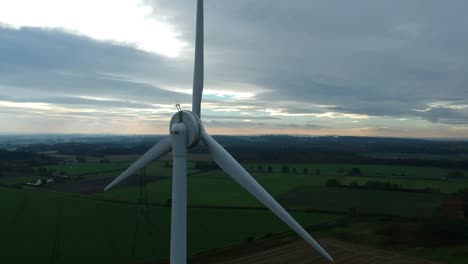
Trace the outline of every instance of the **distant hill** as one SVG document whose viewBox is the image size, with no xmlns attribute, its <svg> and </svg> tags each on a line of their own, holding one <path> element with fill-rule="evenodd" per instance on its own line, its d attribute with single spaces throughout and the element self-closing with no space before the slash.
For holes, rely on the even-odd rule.
<svg viewBox="0 0 468 264">
<path fill-rule="evenodd" d="M 305 162 L 332 162 L 398 164 L 463 168 L 468 168 L 468 141 L 454 140 L 432 140 L 399 138 L 323 136 L 318 137 L 277 135 L 269 135 L 265 136 L 213 136 L 216 140 L 241 161 Z M 57 136 L 46 137 L 42 135 L 38 138 L 32 138 L 28 144 L 28 139 L 23 136 L 19 139 L 11 138 L 7 146 L 21 152 L 39 152 L 54 151 L 60 154 L 101 157 L 109 155 L 143 154 L 162 137 L 158 136 L 74 136 L 57 138 Z M 206 148 L 201 144 L 190 151 L 196 153 L 207 153 Z M 12 142 L 22 142 L 16 145 Z"/>
</svg>

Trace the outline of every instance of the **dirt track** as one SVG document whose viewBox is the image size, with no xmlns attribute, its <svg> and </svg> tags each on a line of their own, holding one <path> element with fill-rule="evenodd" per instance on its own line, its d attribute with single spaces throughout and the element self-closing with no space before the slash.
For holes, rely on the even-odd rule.
<svg viewBox="0 0 468 264">
<path fill-rule="evenodd" d="M 192 264 L 199 264 L 203 263 L 208 264 L 248 264 L 252 263 L 259 264 L 331 264 L 315 251 L 305 242 L 301 240 L 297 240 L 284 244 L 262 249 L 262 245 L 258 245 L 260 250 L 254 251 L 250 249 L 246 252 L 242 249 L 234 249 L 235 252 L 229 251 L 223 252 L 221 251 L 215 254 L 210 254 L 205 257 L 201 256 L 189 262 Z M 319 241 L 334 259 L 333 264 L 430 264 L 436 264 L 436 262 L 427 261 L 422 259 L 400 255 L 394 252 L 370 248 L 362 246 L 358 246 L 351 243 L 329 239 L 322 239 Z M 254 243 L 253 247 L 258 247 Z"/>
</svg>

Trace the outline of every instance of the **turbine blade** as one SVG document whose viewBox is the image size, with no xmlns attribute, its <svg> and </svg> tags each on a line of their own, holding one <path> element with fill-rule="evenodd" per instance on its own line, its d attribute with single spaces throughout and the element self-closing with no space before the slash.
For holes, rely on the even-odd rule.
<svg viewBox="0 0 468 264">
<path fill-rule="evenodd" d="M 203 0 L 198 0 L 197 3 L 196 36 L 195 51 L 194 74 L 193 84 L 192 105 L 192 111 L 201 118 L 201 104 L 203 88 L 204 78 L 204 35 Z"/>
<path fill-rule="evenodd" d="M 243 187 L 261 202 L 298 234 L 326 258 L 331 261 L 334 261 L 331 257 L 301 226 L 259 183 L 233 158 L 224 148 L 205 132 L 202 132 L 202 139 L 207 146 L 214 160 L 220 167 Z"/>
<path fill-rule="evenodd" d="M 170 137 L 166 137 L 162 139 L 136 161 L 119 176 L 110 183 L 104 190 L 104 192 L 114 187 L 121 182 L 139 170 L 143 168 L 153 161 L 159 158 L 167 153 L 171 151 L 172 147 L 171 139 Z"/>
</svg>

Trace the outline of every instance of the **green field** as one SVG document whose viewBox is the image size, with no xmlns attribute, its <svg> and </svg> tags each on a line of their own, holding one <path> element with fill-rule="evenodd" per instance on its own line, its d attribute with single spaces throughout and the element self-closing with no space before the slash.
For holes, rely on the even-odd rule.
<svg viewBox="0 0 468 264">
<path fill-rule="evenodd" d="M 265 171 L 269 165 L 273 168 L 273 173 L 261 172 L 252 172 L 253 175 L 272 196 L 279 198 L 286 208 L 305 210 L 323 210 L 337 212 L 348 212 L 353 208 L 363 213 L 374 214 L 380 213 L 394 215 L 415 216 L 427 216 L 445 199 L 445 195 L 464 188 L 468 188 L 468 180 L 439 180 L 451 170 L 438 168 L 402 166 L 340 164 L 287 164 L 292 172 L 293 167 L 299 173 L 281 173 L 282 164 L 247 164 L 246 168 L 256 168 L 261 165 Z M 189 174 L 196 174 L 188 176 L 188 205 L 227 207 L 263 207 L 260 203 L 235 182 L 231 177 L 218 170 L 200 172 L 194 168 L 195 162 L 189 162 Z M 151 204 L 166 205 L 171 198 L 171 178 L 172 170 L 165 162 L 161 161 L 152 163 L 146 170 L 146 175 L 169 177 L 148 184 L 148 197 Z M 115 164 L 80 164 L 49 166 L 59 171 L 63 171 L 71 175 L 85 175 L 84 180 L 116 176 L 128 166 L 131 162 Z M 428 194 L 371 190 L 354 190 L 341 188 L 337 189 L 325 187 L 326 183 L 332 179 L 337 180 L 342 184 L 348 185 L 352 183 L 364 184 L 368 181 L 377 181 L 393 183 L 409 189 L 421 189 L 428 188 L 440 190 L 441 194 L 432 193 Z M 130 186 L 95 194 L 96 197 L 129 202 L 137 202 L 138 186 Z M 23 183 L 31 178 L 0 178 L 0 183 L 12 184 Z M 359 167 L 363 175 L 357 176 L 347 176 L 336 172 L 350 170 L 355 167 Z M 391 178 L 391 175 L 403 174 L 410 178 Z M 304 167 L 308 169 L 309 174 L 302 174 Z M 319 175 L 315 174 L 316 168 L 321 171 Z M 369 177 L 370 172 L 374 173 L 374 177 Z"/>
<path fill-rule="evenodd" d="M 20 184 L 24 184 L 30 182 L 30 183 L 34 183 L 39 179 L 43 180 L 47 179 L 47 177 L 39 176 L 22 176 L 18 177 L 0 177 L 0 184 L 13 185 Z"/>
<path fill-rule="evenodd" d="M 108 172 L 113 172 L 117 176 L 127 168 L 131 165 L 131 162 L 123 162 L 125 163 L 111 164 L 94 164 L 90 163 L 84 164 L 69 164 L 48 166 L 47 168 L 56 170 L 72 176 L 77 175 L 96 174 Z M 153 176 L 172 176 L 172 167 L 166 167 L 164 162 L 154 162 L 146 167 L 146 174 Z M 188 173 L 193 173 L 199 171 L 193 168 L 193 163 L 189 163 Z"/>
<path fill-rule="evenodd" d="M 169 250 L 170 208 L 166 206 L 171 200 L 172 170 L 165 162 L 155 162 L 146 168 L 146 175 L 164 177 L 147 185 L 150 219 L 150 227 L 145 226 L 143 219 L 139 218 L 138 227 L 140 231 L 136 233 L 138 205 L 121 202 L 138 202 L 138 186 L 130 186 L 117 188 L 107 192 L 95 193 L 89 196 L 79 196 L 43 191 L 42 187 L 25 189 L 0 188 L 0 206 L 3 216 L 0 221 L 5 263 L 43 262 L 58 263 L 108 262 L 113 263 L 127 263 L 139 260 L 151 260 L 155 251 L 158 259 L 167 258 Z M 251 172 L 260 184 L 286 208 L 297 210 L 292 213 L 303 225 L 312 225 L 340 219 L 351 213 L 417 218 L 429 217 L 449 193 L 468 187 L 468 180 L 442 180 L 450 170 L 438 168 L 398 166 L 340 164 L 288 164 L 291 173 L 281 173 L 282 164 L 261 164 L 264 171 L 271 165 L 273 172 Z M 230 177 L 220 170 L 198 171 L 192 161 L 189 165 L 188 188 L 188 227 L 189 255 L 244 242 L 250 237 L 261 238 L 267 234 L 288 231 L 288 227 L 282 223 Z M 54 169 L 76 177 L 71 181 L 87 181 L 99 178 L 116 176 L 131 163 L 114 164 L 80 164 L 49 166 Z M 338 180 L 341 184 L 349 185 L 353 182 L 364 185 L 368 180 L 394 183 L 409 189 L 431 188 L 440 190 L 440 193 L 426 193 L 326 187 L 328 180 Z M 1 177 L 0 184 L 16 184 L 35 180 L 38 176 L 24 177 Z M 349 177 L 337 170 L 346 171 L 358 166 L 363 175 Z M 358 231 L 365 241 L 375 239 L 372 234 Z M 246 169 L 257 168 L 259 164 L 246 164 Z M 141 230 L 152 230 L 153 237 Z M 402 174 L 408 178 L 397 178 L 393 176 Z M 408 254 L 424 254 L 418 250 Z M 354 232 L 342 231 L 351 237 Z M 302 174 L 304 168 L 308 168 L 308 174 Z M 320 170 L 319 176 L 315 172 L 316 168 Z M 310 213 L 325 211 L 331 213 Z M 292 173 L 294 167 L 298 173 Z"/>
<path fill-rule="evenodd" d="M 155 247 L 158 258 L 167 258 L 169 250 L 170 209 L 162 207 L 150 207 L 151 229 L 154 233 L 153 239 L 141 232 L 137 235 L 135 256 L 132 256 L 133 240 L 138 206 L 107 202 L 27 189 L 21 190 L 0 187 L 0 209 L 2 213 L 0 224 L 2 239 L 2 262 L 11 263 L 127 263 L 133 260 L 151 258 L 151 249 Z M 289 228 L 268 211 L 215 209 L 188 209 L 188 249 L 190 254 L 244 242 L 249 237 L 259 238 L 270 232 L 283 232 Z M 336 215 L 327 214 L 293 213 L 294 217 L 305 226 L 331 221 L 337 219 Z"/>
<path fill-rule="evenodd" d="M 428 216 L 445 199 L 446 194 L 468 186 L 468 181 L 449 181 L 417 179 L 399 179 L 375 178 L 347 176 L 266 173 L 251 173 L 271 195 L 280 199 L 286 208 L 306 210 L 321 210 L 347 212 L 354 208 L 363 213 L 372 214 L 384 214 L 413 217 Z M 255 198 L 239 186 L 232 178 L 220 171 L 208 171 L 188 177 L 188 203 L 192 205 L 221 206 L 256 207 L 262 206 Z M 336 179 L 348 184 L 352 182 L 364 183 L 368 181 L 379 181 L 397 183 L 407 188 L 413 188 L 422 189 L 427 187 L 440 189 L 443 193 L 418 193 L 372 190 L 361 190 L 325 187 L 326 182 L 331 179 Z M 156 204 L 165 204 L 171 197 L 171 178 L 148 184 L 149 202 Z M 97 194 L 97 196 L 122 201 L 136 201 L 137 187 L 125 187 Z"/>
<path fill-rule="evenodd" d="M 73 176 L 75 175 L 92 174 L 103 172 L 113 171 L 120 170 L 124 171 L 127 167 L 127 164 L 93 164 L 68 164 L 60 165 L 46 166 L 50 169 L 54 169 L 59 172 L 63 172 L 66 174 Z"/>
<path fill-rule="evenodd" d="M 278 200 L 288 208 L 295 209 L 300 209 L 348 211 L 354 210 L 358 213 L 384 215 L 388 215 L 412 217 L 426 217 L 430 216 L 436 207 L 445 199 L 445 195 L 441 194 L 432 194 L 388 191 L 372 190 L 364 190 L 340 188 L 328 188 L 308 186 L 304 186 L 292 190 L 280 196 Z"/>
<path fill-rule="evenodd" d="M 203 205 L 230 206 L 261 206 L 258 202 L 229 176 L 221 171 L 211 171 L 201 173 L 188 177 L 188 196 L 189 204 Z M 263 186 L 268 191 L 274 196 L 281 194 L 299 185 L 308 184 L 323 186 L 329 178 L 328 176 L 322 177 L 318 177 L 303 175 L 290 175 L 274 174 L 254 173 L 255 177 Z M 152 203 L 165 203 L 171 196 L 171 178 L 148 184 L 149 200 Z M 137 187 L 125 187 L 97 194 L 102 197 L 119 200 L 130 201 L 135 201 L 137 191 Z"/>
</svg>

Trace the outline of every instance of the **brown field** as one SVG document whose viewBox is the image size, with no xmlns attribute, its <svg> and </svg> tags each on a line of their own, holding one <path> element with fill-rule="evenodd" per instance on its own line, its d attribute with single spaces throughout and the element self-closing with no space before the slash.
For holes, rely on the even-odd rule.
<svg viewBox="0 0 468 264">
<path fill-rule="evenodd" d="M 100 161 L 104 159 L 108 159 L 111 163 L 115 163 L 133 161 L 137 160 L 143 154 L 131 154 L 127 155 L 109 155 L 102 157 L 97 157 L 85 156 L 86 162 L 91 163 L 100 163 Z M 189 153 L 188 161 L 212 161 L 211 156 L 207 154 L 197 154 Z M 49 156 L 62 159 L 66 162 L 75 162 L 77 155 L 70 155 L 54 154 L 56 153 L 50 154 L 45 153 Z M 167 161 L 172 160 L 172 154 L 168 153 L 159 159 L 160 160 Z"/>
<path fill-rule="evenodd" d="M 70 182 L 59 184 L 50 185 L 45 187 L 45 189 L 54 191 L 70 193 L 89 194 L 99 193 L 103 191 L 106 186 L 116 178 L 116 176 L 109 176 L 111 177 L 100 178 L 82 181 Z M 118 185 L 122 187 L 125 186 L 138 185 L 139 181 L 139 177 L 131 177 Z M 146 176 L 145 180 L 148 182 L 152 182 L 166 179 L 169 177 L 150 176 Z"/>
<path fill-rule="evenodd" d="M 371 248 L 333 239 L 319 239 L 321 244 L 334 259 L 334 262 L 329 262 L 320 255 L 303 240 L 284 241 L 275 245 L 270 242 L 262 243 L 252 243 L 247 246 L 218 251 L 194 257 L 189 263 L 194 264 L 199 264 L 203 263 L 208 264 L 248 264 L 252 263 L 259 264 L 351 264 L 437 264 L 423 259 L 401 255 L 395 252 Z"/>
<path fill-rule="evenodd" d="M 143 154 L 132 154 L 130 155 L 111 155 L 104 157 L 106 158 L 112 163 L 130 161 L 134 161 L 138 159 Z M 207 161 L 211 160 L 211 159 L 210 155 L 206 154 L 195 154 L 189 153 L 188 161 Z M 169 160 L 173 160 L 171 155 L 173 154 L 169 153 L 157 160 L 162 160 L 164 161 Z"/>
</svg>

